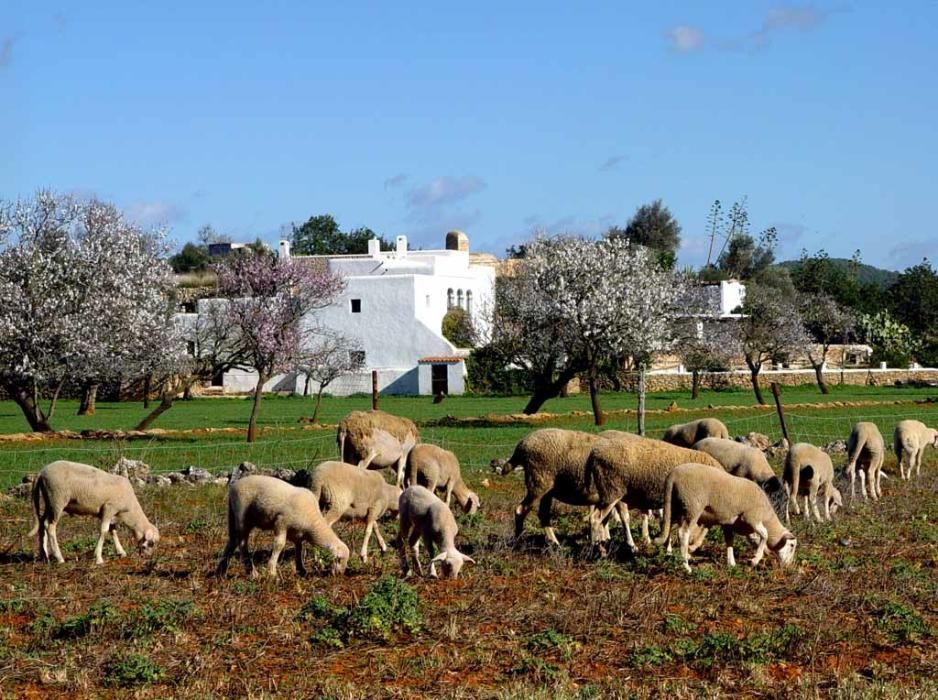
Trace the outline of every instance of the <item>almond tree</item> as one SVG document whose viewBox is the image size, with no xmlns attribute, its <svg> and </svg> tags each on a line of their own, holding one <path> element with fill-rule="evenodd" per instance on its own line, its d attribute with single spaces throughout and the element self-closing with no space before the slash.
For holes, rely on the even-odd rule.
<svg viewBox="0 0 938 700">
<path fill-rule="evenodd" d="M 694 317 L 686 320 L 680 327 L 676 350 L 685 368 L 692 373 L 691 399 L 699 398 L 700 387 L 703 374 L 716 368 L 724 368 L 729 366 L 735 358 L 743 353 L 735 321 L 721 321 L 715 317 Z"/>
<path fill-rule="evenodd" d="M 313 414 L 311 418 L 312 423 L 318 422 L 322 396 L 326 388 L 340 377 L 353 374 L 361 369 L 363 362 L 363 355 L 357 342 L 338 333 L 322 330 L 312 348 L 304 352 L 297 365 L 297 369 L 305 375 L 303 396 L 308 396 L 311 382 L 316 382 L 317 387 Z"/>
<path fill-rule="evenodd" d="M 235 332 L 236 341 L 242 349 L 245 366 L 258 373 L 247 437 L 248 442 L 255 441 L 263 387 L 276 373 L 295 368 L 319 329 L 309 316 L 317 310 L 330 305 L 344 288 L 344 282 L 337 275 L 297 259 L 279 260 L 268 254 L 231 255 L 217 267 L 219 294 L 226 299 L 227 318 Z"/>
<path fill-rule="evenodd" d="M 829 394 L 829 389 L 823 377 L 824 364 L 831 345 L 837 342 L 845 342 L 848 334 L 852 332 L 856 322 L 853 312 L 838 304 L 828 293 L 801 294 L 800 308 L 805 327 L 817 344 L 808 344 L 806 354 L 815 372 L 818 386 L 822 394 Z"/>
<path fill-rule="evenodd" d="M 57 398 L 66 380 L 84 383 L 131 376 L 154 355 L 173 357 L 182 349 L 174 333 L 169 304 L 171 276 L 165 260 L 165 245 L 160 231 L 144 231 L 126 222 L 113 206 L 95 201 L 79 203 L 69 197 L 40 190 L 34 198 L 0 206 L 0 230 L 8 234 L 0 247 L 0 383 L 21 409 L 32 430 L 49 432 Z M 50 396 L 47 409 L 39 404 L 43 394 Z"/>
</svg>

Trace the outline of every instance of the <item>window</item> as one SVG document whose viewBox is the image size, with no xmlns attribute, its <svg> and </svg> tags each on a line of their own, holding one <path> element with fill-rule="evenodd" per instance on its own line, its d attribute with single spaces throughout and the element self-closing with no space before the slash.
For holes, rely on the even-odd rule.
<svg viewBox="0 0 938 700">
<path fill-rule="evenodd" d="M 464 308 L 463 295 L 463 290 L 459 289 L 457 293 L 457 303 L 460 308 Z"/>
<path fill-rule="evenodd" d="M 454 306 L 454 292 L 451 287 L 447 292 L 447 308 L 449 309 Z"/>
<path fill-rule="evenodd" d="M 196 345 L 195 341 L 187 341 L 187 354 L 191 356 L 195 356 L 196 352 Z"/>
<path fill-rule="evenodd" d="M 431 295 L 426 295 L 425 298 L 425 304 L 427 308 L 431 308 Z"/>
<path fill-rule="evenodd" d="M 351 313 L 361 313 L 361 299 L 351 299 Z"/>
<path fill-rule="evenodd" d="M 471 314 L 472 308 L 472 294 L 471 290 L 466 290 L 466 311 Z"/>
<path fill-rule="evenodd" d="M 350 350 L 349 353 L 349 362 L 352 367 L 363 367 L 365 363 L 365 351 L 359 350 Z"/>
</svg>

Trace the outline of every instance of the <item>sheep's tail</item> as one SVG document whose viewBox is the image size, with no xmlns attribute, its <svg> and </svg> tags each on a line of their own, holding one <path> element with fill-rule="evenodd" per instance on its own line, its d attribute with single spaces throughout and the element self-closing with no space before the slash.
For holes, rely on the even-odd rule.
<svg viewBox="0 0 938 700">
<path fill-rule="evenodd" d="M 412 450 L 407 454 L 406 465 L 406 469 L 404 485 L 405 488 L 409 486 L 418 484 L 418 466 L 417 462 L 413 457 L 414 450 Z"/>
<path fill-rule="evenodd" d="M 42 496 L 40 483 L 43 481 L 42 475 L 38 475 L 35 480 L 32 486 L 31 493 L 34 515 L 34 519 L 33 526 L 27 536 L 32 537 L 37 536 L 40 528 L 40 500 Z"/>
<path fill-rule="evenodd" d="M 859 457 L 862 453 L 862 451 L 866 444 L 866 439 L 860 435 L 851 449 L 848 453 L 847 468 L 848 470 L 852 464 L 854 469 Z"/>
<path fill-rule="evenodd" d="M 671 528 L 672 506 L 672 497 L 675 478 L 675 473 L 673 469 L 668 476 L 665 484 L 664 495 L 664 501 L 662 521 L 662 533 L 653 541 L 657 545 L 664 545 L 669 541 Z"/>
<path fill-rule="evenodd" d="M 338 457 L 339 461 L 344 461 L 345 448 L 345 444 L 347 433 L 345 426 L 340 424 L 337 431 L 337 441 Z"/>
</svg>

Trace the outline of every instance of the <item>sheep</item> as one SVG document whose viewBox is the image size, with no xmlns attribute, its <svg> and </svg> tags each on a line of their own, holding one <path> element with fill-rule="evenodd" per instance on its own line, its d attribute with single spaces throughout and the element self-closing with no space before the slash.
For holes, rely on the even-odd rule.
<svg viewBox="0 0 938 700">
<path fill-rule="evenodd" d="M 431 444 L 422 443 L 415 446 L 408 456 L 406 486 L 418 484 L 425 486 L 432 492 L 444 489 L 446 505 L 450 506 L 452 497 L 455 496 L 458 503 L 465 513 L 474 514 L 480 507 L 480 497 L 468 488 L 462 478 L 459 462 L 454 453 Z"/>
<path fill-rule="evenodd" d="M 729 433 L 726 425 L 716 418 L 704 418 L 681 424 L 672 425 L 665 432 L 662 441 L 682 447 L 689 448 L 699 441 L 709 437 L 728 439 Z"/>
<path fill-rule="evenodd" d="M 339 460 L 366 468 L 379 469 L 389 467 L 396 467 L 396 481 L 398 488 L 403 486 L 404 472 L 407 456 L 419 440 L 419 431 L 412 421 L 380 411 L 351 411 L 339 424 L 337 430 L 337 441 L 339 453 Z"/>
<path fill-rule="evenodd" d="M 292 485 L 275 477 L 263 475 L 251 475 L 240 478 L 228 487 L 228 525 L 229 539 L 216 571 L 216 576 L 225 576 L 230 558 L 240 543 L 241 558 L 246 570 L 252 577 L 256 575 L 248 549 L 248 539 L 253 529 L 273 530 L 275 536 L 268 567 L 270 576 L 276 576 L 279 557 L 288 539 L 295 544 L 295 562 L 298 573 L 304 576 L 307 572 L 304 562 L 304 545 L 306 541 L 329 550 L 335 558 L 332 569 L 334 574 L 345 572 L 350 550 L 335 534 L 322 516 L 316 498 L 310 490 Z"/>
<path fill-rule="evenodd" d="M 904 480 L 912 478 L 912 470 L 916 469 L 916 475 L 920 475 L 922 458 L 925 448 L 929 445 L 938 448 L 938 430 L 929 428 L 922 422 L 915 420 L 904 420 L 899 422 L 895 430 L 893 444 L 900 470 L 901 478 Z"/>
<path fill-rule="evenodd" d="M 717 460 L 702 452 L 647 438 L 636 438 L 621 440 L 608 440 L 594 445 L 587 457 L 584 480 L 589 490 L 596 493 L 596 509 L 591 530 L 591 536 L 594 543 L 607 538 L 599 526 L 608 515 L 613 507 L 620 507 L 627 513 L 629 507 L 645 511 L 661 508 L 664 500 L 664 486 L 668 475 L 675 466 L 692 461 L 705 464 L 722 471 L 723 467 Z M 629 547 L 636 548 L 630 532 L 626 527 L 626 537 Z"/>
<path fill-rule="evenodd" d="M 844 470 L 850 479 L 851 504 L 855 497 L 855 480 L 858 466 L 859 468 L 861 492 L 864 499 L 868 499 L 866 484 L 868 476 L 870 487 L 870 495 L 874 501 L 882 496 L 881 485 L 882 469 L 885 453 L 884 439 L 877 425 L 871 422 L 858 422 L 853 427 L 847 442 L 848 462 Z"/>
<path fill-rule="evenodd" d="M 805 517 L 810 521 L 812 508 L 818 522 L 823 521 L 817 506 L 817 494 L 823 490 L 824 506 L 824 519 L 830 522 L 832 514 L 844 504 L 840 492 L 834 485 L 834 471 L 830 456 L 822 450 L 807 443 L 797 443 L 792 445 L 786 457 L 784 469 L 784 483 L 789 499 L 785 515 L 786 523 L 790 523 L 790 506 L 799 515 L 798 496 L 805 496 Z"/>
<path fill-rule="evenodd" d="M 424 543 L 431 558 L 430 569 L 430 576 L 436 578 L 437 574 L 435 566 L 436 562 L 440 562 L 444 578 L 456 579 L 464 563 L 475 563 L 473 559 L 457 550 L 455 544 L 455 539 L 458 529 L 454 515 L 448 506 L 427 488 L 419 485 L 413 485 L 404 490 L 399 501 L 400 534 L 398 540 L 401 569 L 405 576 L 411 575 L 413 570 L 409 562 L 408 553 L 419 573 L 423 577 L 423 568 L 419 559 L 419 546 L 421 538 Z M 441 551 L 434 556 L 434 546 L 439 546 Z"/>
<path fill-rule="evenodd" d="M 754 482 L 760 485 L 770 498 L 779 513 L 783 512 L 786 494 L 783 486 L 761 450 L 732 440 L 717 438 L 706 438 L 694 444 L 693 449 L 707 453 L 721 463 L 728 473 Z"/>
<path fill-rule="evenodd" d="M 688 463 L 675 467 L 666 479 L 664 500 L 664 530 L 655 543 L 662 544 L 669 540 L 672 522 L 679 522 L 678 535 L 684 569 L 690 573 L 690 536 L 696 528 L 722 526 L 726 547 L 727 566 L 736 566 L 732 540 L 737 533 L 758 540 L 757 550 L 751 562 L 754 567 L 761 562 L 767 547 L 784 567 L 792 562 L 797 544 L 795 536 L 782 525 L 765 492 L 752 481 L 732 475 L 703 464 Z"/>
<path fill-rule="evenodd" d="M 535 430 L 523 438 L 516 445 L 510 458 L 504 462 L 495 464 L 495 468 L 502 474 L 510 473 L 515 468 L 523 468 L 525 476 L 526 495 L 515 510 L 515 538 L 520 538 L 523 532 L 524 521 L 533 508 L 537 507 L 539 520 L 548 543 L 560 546 L 551 522 L 551 507 L 554 499 L 575 506 L 594 506 L 597 501 L 596 491 L 588 488 L 585 481 L 585 465 L 591 449 L 597 444 L 611 442 L 608 438 L 589 433 L 553 428 Z M 628 513 L 624 505 L 616 509 L 624 523 L 628 523 Z"/>
<path fill-rule="evenodd" d="M 366 529 L 360 555 L 362 562 L 367 563 L 368 546 L 372 533 L 376 535 L 381 551 L 386 553 L 387 547 L 376 522 L 386 513 L 396 515 L 401 491 L 397 486 L 387 483 L 380 473 L 361 469 L 354 465 L 335 461 L 326 461 L 316 466 L 311 473 L 310 489 L 316 498 L 323 517 L 330 528 L 342 518 L 365 521 Z"/>
<path fill-rule="evenodd" d="M 30 536 L 38 535 L 39 556 L 42 561 L 48 561 L 50 552 L 60 564 L 64 561 L 57 537 L 57 524 L 62 514 L 97 516 L 100 521 L 100 534 L 94 551 L 96 564 L 103 564 L 102 550 L 106 536 L 110 533 L 118 556 L 125 557 L 126 553 L 119 540 L 116 528 L 119 524 L 126 525 L 133 533 L 138 543 L 145 551 L 155 546 L 160 538 L 158 530 L 148 519 L 141 508 L 130 481 L 126 477 L 108 473 L 89 465 L 62 460 L 50 463 L 41 470 L 34 481 L 31 493 L 35 519 Z"/>
</svg>

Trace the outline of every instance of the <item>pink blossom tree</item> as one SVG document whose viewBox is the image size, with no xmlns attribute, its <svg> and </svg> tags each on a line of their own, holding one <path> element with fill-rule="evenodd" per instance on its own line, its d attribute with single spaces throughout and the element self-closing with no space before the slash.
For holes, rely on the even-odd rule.
<svg viewBox="0 0 938 700">
<path fill-rule="evenodd" d="M 279 260 L 267 254 L 231 255 L 217 266 L 219 295 L 226 299 L 227 317 L 235 333 L 242 352 L 244 365 L 258 373 L 247 437 L 248 442 L 256 441 L 257 423 L 264 386 L 276 373 L 294 369 L 320 330 L 316 322 L 314 312 L 332 304 L 344 287 L 343 279 L 325 269 L 297 259 Z"/>
</svg>

